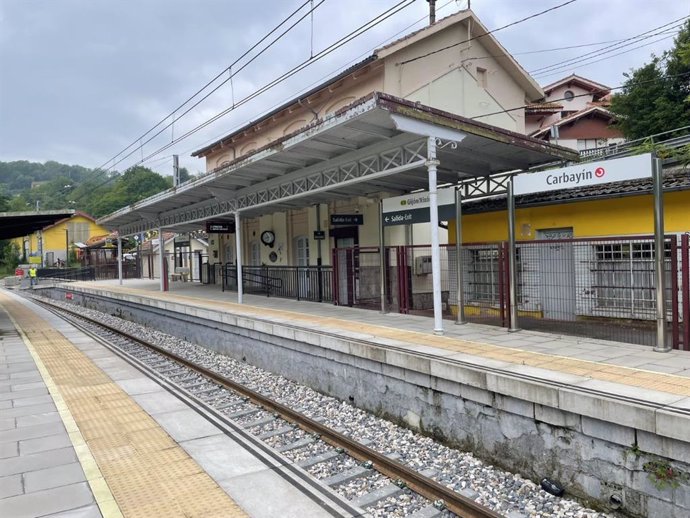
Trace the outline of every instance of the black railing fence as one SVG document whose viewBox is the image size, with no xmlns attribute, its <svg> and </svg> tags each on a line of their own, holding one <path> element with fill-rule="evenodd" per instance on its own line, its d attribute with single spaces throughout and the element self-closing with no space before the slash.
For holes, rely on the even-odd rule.
<svg viewBox="0 0 690 518">
<path fill-rule="evenodd" d="M 247 293 L 253 293 L 286 298 L 292 298 L 317 302 L 333 302 L 332 279 L 332 268 L 327 266 L 242 266 L 243 291 Z M 223 290 L 237 290 L 237 267 L 233 264 L 228 263 L 223 266 L 222 273 L 222 282 Z"/>
<path fill-rule="evenodd" d="M 96 280 L 96 273 L 94 267 L 83 267 L 81 268 L 51 268 L 37 269 L 37 277 L 40 279 L 52 279 L 64 281 L 66 280 L 71 281 L 91 281 Z"/>
</svg>

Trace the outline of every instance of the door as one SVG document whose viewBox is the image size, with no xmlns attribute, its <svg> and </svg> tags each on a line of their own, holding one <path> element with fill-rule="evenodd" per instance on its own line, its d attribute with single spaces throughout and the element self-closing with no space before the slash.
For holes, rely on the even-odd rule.
<svg viewBox="0 0 690 518">
<path fill-rule="evenodd" d="M 336 295 L 339 305 L 353 305 L 354 295 L 354 285 L 353 281 L 354 277 L 353 249 L 355 245 L 355 237 L 343 237 L 341 238 L 336 238 L 338 283 L 338 292 Z"/>
<path fill-rule="evenodd" d="M 544 318 L 549 319 L 570 321 L 575 320 L 576 299 L 575 284 L 574 250 L 572 241 L 573 235 L 573 228 L 562 228 L 558 229 L 550 229 L 538 230 L 536 236 L 538 240 L 553 241 L 539 245 L 540 293 Z"/>
<path fill-rule="evenodd" d="M 305 236 L 300 236 L 295 239 L 295 263 L 297 267 L 297 299 L 304 298 L 311 299 L 310 288 L 309 269 L 308 271 L 309 261 L 309 239 Z"/>
</svg>

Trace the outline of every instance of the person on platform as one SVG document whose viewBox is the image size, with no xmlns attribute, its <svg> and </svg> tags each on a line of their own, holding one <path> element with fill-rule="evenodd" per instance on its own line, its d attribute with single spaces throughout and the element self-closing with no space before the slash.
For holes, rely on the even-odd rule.
<svg viewBox="0 0 690 518">
<path fill-rule="evenodd" d="M 32 287 L 36 285 L 37 283 L 37 270 L 35 265 L 32 265 L 30 269 L 29 268 L 30 286 Z"/>
</svg>

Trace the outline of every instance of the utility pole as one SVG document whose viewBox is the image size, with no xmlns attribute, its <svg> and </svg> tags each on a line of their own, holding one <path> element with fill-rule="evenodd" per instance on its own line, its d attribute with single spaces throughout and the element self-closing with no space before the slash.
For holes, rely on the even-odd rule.
<svg viewBox="0 0 690 518">
<path fill-rule="evenodd" d="M 173 183 L 174 187 L 176 187 L 180 184 L 179 163 L 179 156 L 177 155 L 173 155 Z"/>
</svg>

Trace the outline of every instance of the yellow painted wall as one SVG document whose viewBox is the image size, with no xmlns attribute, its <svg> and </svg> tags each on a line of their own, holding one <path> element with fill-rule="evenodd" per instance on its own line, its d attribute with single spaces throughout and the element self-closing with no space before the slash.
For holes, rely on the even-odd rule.
<svg viewBox="0 0 690 518">
<path fill-rule="evenodd" d="M 89 238 L 94 236 L 110 234 L 110 231 L 99 225 L 87 218 L 77 215 L 43 232 L 43 245 L 44 251 L 57 250 L 61 250 L 65 248 L 66 231 L 68 223 L 89 223 Z M 69 236 L 70 245 L 74 241 L 73 237 Z"/>
<path fill-rule="evenodd" d="M 64 258 L 64 253 L 66 249 L 66 231 L 68 223 L 89 223 L 89 238 L 95 236 L 110 234 L 110 231 L 91 220 L 80 215 L 76 215 L 68 220 L 62 222 L 55 226 L 43 231 L 43 255 L 47 252 L 53 252 L 62 253 L 59 256 Z M 37 252 L 39 248 L 38 241 L 39 232 L 35 232 L 29 236 L 25 236 L 30 239 L 30 252 Z M 24 237 L 14 239 L 21 253 Z M 74 242 L 71 235 L 69 238 L 70 245 Z M 56 260 L 58 256 L 56 253 Z"/>
<path fill-rule="evenodd" d="M 583 237 L 649 234 L 653 234 L 653 195 L 641 195 L 609 199 L 566 203 L 546 206 L 525 208 L 516 210 L 516 234 L 518 240 L 529 240 L 536 239 L 536 230 L 573 227 L 574 237 Z M 506 211 L 498 211 L 479 214 L 464 215 L 463 220 L 463 243 L 500 241 L 508 239 Z M 664 193 L 665 232 L 674 233 L 690 231 L 690 191 Z M 455 221 L 449 221 L 449 242 L 455 243 Z"/>
</svg>

